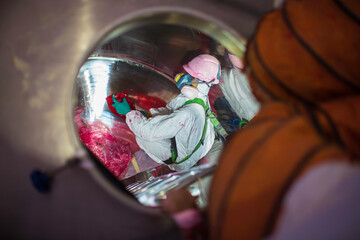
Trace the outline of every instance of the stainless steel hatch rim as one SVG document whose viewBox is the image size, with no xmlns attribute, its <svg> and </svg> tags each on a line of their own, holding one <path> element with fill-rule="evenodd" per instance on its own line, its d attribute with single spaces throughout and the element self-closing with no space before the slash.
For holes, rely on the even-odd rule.
<svg viewBox="0 0 360 240">
<path fill-rule="evenodd" d="M 200 31 L 208 35 L 216 40 L 236 55 L 241 56 L 245 48 L 245 38 L 232 27 L 220 20 L 220 16 L 228 13 L 222 12 L 220 8 L 217 16 L 213 16 L 202 9 L 196 9 L 188 7 L 178 6 L 156 6 L 134 11 L 120 18 L 108 26 L 91 47 L 87 50 L 79 64 L 78 70 L 81 66 L 96 48 L 103 43 L 116 36 L 135 28 L 148 25 L 161 23 L 186 26 Z M 160 210 L 146 207 L 127 196 L 106 179 L 104 175 L 95 167 L 91 167 L 87 169 L 94 177 L 98 183 L 119 200 L 133 208 L 153 214 L 161 214 Z M 67 112 L 67 121 L 71 136 L 71 140 L 76 149 L 75 152 L 80 155 L 84 162 L 90 163 L 88 155 L 83 150 L 77 136 L 73 122 L 73 107 L 72 98 L 74 95 L 75 88 L 73 83 L 70 97 L 67 106 L 70 106 Z M 207 6 L 212 5 L 209 1 L 206 1 Z"/>
</svg>

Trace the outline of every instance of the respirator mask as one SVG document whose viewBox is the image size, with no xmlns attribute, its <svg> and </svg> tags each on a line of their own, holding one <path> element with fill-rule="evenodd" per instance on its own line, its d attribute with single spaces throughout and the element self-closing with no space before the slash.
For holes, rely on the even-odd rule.
<svg viewBox="0 0 360 240">
<path fill-rule="evenodd" d="M 205 84 L 210 88 L 215 80 L 214 78 L 211 82 L 206 82 L 193 77 L 189 74 L 185 73 L 180 73 L 182 74 L 177 74 L 175 77 L 176 86 L 180 89 L 182 94 L 186 97 L 191 100 L 198 97 L 199 92 L 197 88 L 198 84 Z M 220 75 L 220 70 L 217 77 L 218 79 Z"/>
<path fill-rule="evenodd" d="M 181 93 L 189 99 L 191 100 L 197 97 L 198 95 L 198 90 L 197 88 L 198 82 L 194 81 L 193 77 L 189 74 L 181 73 L 182 74 L 177 74 L 175 78 L 176 85 L 181 91 Z"/>
</svg>

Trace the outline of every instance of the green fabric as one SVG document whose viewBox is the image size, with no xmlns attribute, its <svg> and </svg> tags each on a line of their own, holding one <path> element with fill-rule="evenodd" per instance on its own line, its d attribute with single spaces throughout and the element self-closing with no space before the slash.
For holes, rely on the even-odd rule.
<svg viewBox="0 0 360 240">
<path fill-rule="evenodd" d="M 238 129 L 239 128 L 240 129 L 244 127 L 248 124 L 248 121 L 244 120 L 243 120 L 241 121 L 240 121 Z"/>
</svg>

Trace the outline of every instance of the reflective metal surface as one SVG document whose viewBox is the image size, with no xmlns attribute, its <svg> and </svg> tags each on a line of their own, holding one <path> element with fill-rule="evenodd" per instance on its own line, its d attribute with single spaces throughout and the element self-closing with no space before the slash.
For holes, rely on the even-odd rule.
<svg viewBox="0 0 360 240">
<path fill-rule="evenodd" d="M 108 114 L 103 115 L 110 112 L 106 104 L 106 97 L 116 93 L 126 91 L 128 95 L 135 99 L 135 96 L 140 94 L 150 96 L 157 97 L 167 102 L 179 93 L 179 91 L 168 76 L 161 72 L 153 68 L 143 65 L 135 60 L 130 60 L 119 55 L 118 58 L 100 57 L 90 57 L 81 68 L 76 82 L 77 86 L 77 96 L 78 100 L 75 105 L 78 107 L 84 107 L 88 110 L 86 118 L 93 123 L 97 118 L 103 121 L 110 120 L 117 116 Z M 142 110 L 140 106 L 137 103 L 137 109 Z"/>
<path fill-rule="evenodd" d="M 115 159 L 118 154 L 110 141 L 102 141 L 92 145 L 87 145 L 96 156 L 119 180 L 123 179 L 128 189 L 142 203 L 147 206 L 157 206 L 161 203 L 160 199 L 166 197 L 167 192 L 175 187 L 188 187 L 196 194 L 205 190 L 196 185 L 189 186 L 192 182 L 196 181 L 199 176 L 215 169 L 214 165 L 204 168 L 200 166 L 181 173 L 167 173 L 172 171 L 165 165 L 158 164 L 147 156 L 140 159 L 136 156 L 138 149 L 135 139 L 135 135 L 128 129 L 124 120 L 112 114 L 105 98 L 113 94 L 124 92 L 134 101 L 137 110 L 146 110 L 139 101 L 139 96 L 145 99 L 151 97 L 163 102 L 163 106 L 180 93 L 173 81 L 174 76 L 178 73 L 184 72 L 182 65 L 188 62 L 197 55 L 205 53 L 218 57 L 223 69 L 232 67 L 225 55 L 225 46 L 213 38 L 221 36 L 218 33 L 210 36 L 201 31 L 216 32 L 208 30 L 209 26 L 199 20 L 201 29 L 197 29 L 175 22 L 185 16 L 163 14 L 149 19 L 145 24 L 141 18 L 130 25 L 134 27 L 124 32 L 116 30 L 106 37 L 85 62 L 80 69 L 76 82 L 74 106 L 75 110 L 81 109 L 80 115 L 87 128 L 91 131 L 93 124 L 101 124 L 103 130 L 96 130 L 99 138 L 104 138 L 103 132 L 123 141 L 114 143 L 115 145 L 130 144 L 132 158 L 127 167 L 115 165 L 116 161 L 124 162 L 129 161 L 128 155 L 121 155 L 119 159 Z M 218 39 L 225 43 L 230 48 L 241 53 L 244 49 L 244 40 L 235 41 L 232 37 L 227 38 L 223 37 Z M 218 98 L 223 96 L 217 85 L 209 91 L 209 98 L 212 105 Z M 84 142 L 82 133 L 84 128 L 80 128 L 78 137 Z M 155 176 L 141 173 L 155 172 Z M 216 164 L 216 157 L 206 157 L 214 159 L 212 164 Z M 225 109 L 217 109 L 213 107 L 214 111 L 220 110 L 224 113 Z M 109 147 L 100 146 L 100 152 L 97 146 L 105 144 Z M 199 159 L 199 165 L 206 160 Z M 202 199 L 202 204 L 206 206 L 206 201 Z M 222 152 L 220 147 L 216 154 Z M 143 179 L 139 179 L 141 175 Z"/>
<path fill-rule="evenodd" d="M 127 188 L 130 192 L 134 194 L 137 199 L 143 204 L 147 206 L 153 207 L 161 205 L 161 200 L 166 198 L 166 194 L 170 191 L 186 187 L 189 187 L 190 191 L 193 196 L 198 197 L 198 201 L 202 201 L 200 202 L 199 207 L 204 207 L 207 203 L 205 199 L 202 199 L 201 193 L 204 190 L 199 186 L 195 184 L 191 185 L 192 183 L 196 182 L 201 178 L 207 175 L 212 173 L 216 166 L 212 164 L 205 164 L 201 166 L 194 167 L 190 170 L 167 174 L 156 178 L 152 177 L 148 178 L 146 181 L 138 182 L 128 185 Z"/>
<path fill-rule="evenodd" d="M 272 2 L 263 0 L 257 1 L 234 0 L 230 1 L 180 0 L 155 1 L 151 0 L 123 1 L 119 0 L 68 0 L 56 1 L 36 0 L 2 1 L 0 10 L 1 14 L 0 28 L 2 35 L 0 42 L 2 53 L 0 60 L 1 82 L 0 107 L 2 115 L 0 119 L 0 153 L 2 157 L 0 164 L 1 177 L 0 188 L 2 195 L 0 201 L 2 236 L 8 239 L 41 239 L 45 238 L 54 239 L 110 239 L 114 238 L 129 239 L 181 239 L 170 218 L 137 204 L 113 187 L 99 171 L 88 166 L 86 171 L 79 169 L 68 169 L 57 177 L 50 196 L 43 196 L 34 191 L 29 181 L 29 174 L 34 168 L 49 169 L 61 165 L 78 151 L 80 147 L 73 125 L 73 97 L 74 82 L 82 65 L 107 34 L 124 23 L 140 16 L 169 12 L 189 14 L 205 20 L 236 36 L 250 37 L 254 29 L 258 16 L 247 10 L 258 7 L 260 12 L 270 10 Z M 235 2 L 242 3 L 236 6 Z"/>
</svg>

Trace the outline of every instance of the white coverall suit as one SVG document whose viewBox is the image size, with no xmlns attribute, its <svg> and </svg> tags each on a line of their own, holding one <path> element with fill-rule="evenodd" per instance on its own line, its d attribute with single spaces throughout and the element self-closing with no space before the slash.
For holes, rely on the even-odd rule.
<svg viewBox="0 0 360 240">
<path fill-rule="evenodd" d="M 219 85 L 225 97 L 228 101 L 230 105 L 238 116 L 247 120 L 250 121 L 259 110 L 260 106 L 259 102 L 255 98 L 252 93 L 246 76 L 234 68 L 231 69 L 223 70 L 221 76 L 223 82 Z"/>
<path fill-rule="evenodd" d="M 205 115 L 203 107 L 200 104 L 194 103 L 183 106 L 185 102 L 189 100 L 182 94 L 180 94 L 170 101 L 165 107 L 156 109 L 150 109 L 152 117 L 148 119 L 139 111 L 130 111 L 126 116 L 126 122 L 130 129 L 136 136 L 136 140 L 139 146 L 155 161 L 161 163 L 171 157 L 171 138 L 175 137 L 178 155 L 177 162 L 190 155 L 198 143 L 202 135 L 205 122 Z M 215 130 L 209 118 L 204 142 L 193 154 L 189 159 L 179 164 L 173 164 L 167 165 L 172 169 L 178 171 L 189 169 L 208 153 L 214 142 L 215 136 Z M 199 84 L 198 87 L 199 92 L 198 97 L 210 106 L 207 95 L 210 88 L 205 84 Z"/>
</svg>

